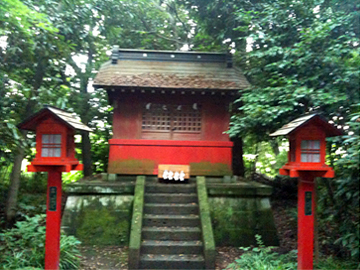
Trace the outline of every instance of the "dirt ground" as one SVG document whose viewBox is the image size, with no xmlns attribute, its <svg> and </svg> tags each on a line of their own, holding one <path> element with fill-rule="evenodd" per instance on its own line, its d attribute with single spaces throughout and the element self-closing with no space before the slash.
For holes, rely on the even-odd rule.
<svg viewBox="0 0 360 270">
<path fill-rule="evenodd" d="M 83 256 L 82 261 L 81 270 L 97 270 L 101 269 L 105 270 L 112 269 L 128 269 L 127 263 L 128 247 L 109 247 L 87 246 L 82 246 L 81 251 Z M 232 262 L 241 255 L 241 251 L 239 248 L 231 247 L 217 247 L 216 268 L 217 270 L 226 268 L 227 265 Z"/>
<path fill-rule="evenodd" d="M 81 270 L 118 269 L 128 269 L 127 265 L 128 247 L 115 247 L 85 246 L 80 247 L 83 256 L 81 263 Z M 278 235 L 280 242 L 280 246 L 276 250 L 280 253 L 286 253 L 296 248 L 296 237 L 297 233 L 296 222 L 296 216 L 292 215 L 292 211 L 296 206 L 296 201 L 291 201 L 287 200 L 285 201 L 278 201 L 272 202 L 272 206 L 274 215 L 275 223 L 278 231 Z M 241 256 L 242 252 L 238 247 L 217 247 L 216 270 L 224 269 L 232 262 Z"/>
</svg>

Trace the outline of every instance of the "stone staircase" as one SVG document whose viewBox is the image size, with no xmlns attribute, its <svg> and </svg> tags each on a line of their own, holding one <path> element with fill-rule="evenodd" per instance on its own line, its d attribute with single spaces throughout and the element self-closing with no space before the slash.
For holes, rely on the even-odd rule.
<svg viewBox="0 0 360 270">
<path fill-rule="evenodd" d="M 206 269 L 202 237 L 201 223 L 199 215 L 199 209 L 196 182 L 191 180 L 186 184 L 171 184 L 159 183 L 156 181 L 146 181 L 145 187 L 142 225 L 141 234 L 141 241 L 139 261 L 139 269 Z"/>
</svg>

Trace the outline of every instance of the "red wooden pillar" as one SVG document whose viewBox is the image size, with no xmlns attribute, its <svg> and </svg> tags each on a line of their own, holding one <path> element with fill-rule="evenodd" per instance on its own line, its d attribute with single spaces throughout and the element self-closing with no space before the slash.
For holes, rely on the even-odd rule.
<svg viewBox="0 0 360 270">
<path fill-rule="evenodd" d="M 46 234 L 45 247 L 45 269 L 48 270 L 59 269 L 60 251 L 60 234 L 61 212 L 62 185 L 61 172 L 54 167 L 52 167 L 48 172 L 47 202 Z"/>
<path fill-rule="evenodd" d="M 313 269 L 313 261 L 314 239 L 314 224 L 315 202 L 315 176 L 311 173 L 313 172 L 305 171 L 300 173 L 298 188 L 298 270 Z"/>
</svg>

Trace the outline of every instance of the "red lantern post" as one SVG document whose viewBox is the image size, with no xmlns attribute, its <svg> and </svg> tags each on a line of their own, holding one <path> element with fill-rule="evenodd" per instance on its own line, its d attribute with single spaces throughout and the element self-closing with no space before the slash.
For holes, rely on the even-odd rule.
<svg viewBox="0 0 360 270">
<path fill-rule="evenodd" d="M 36 155 L 34 159 L 28 167 L 28 172 L 48 172 L 47 201 L 47 207 L 45 251 L 45 269 L 59 269 L 60 251 L 60 235 L 61 213 L 62 185 L 61 173 L 73 170 L 82 170 L 83 166 L 75 157 L 75 150 L 74 135 L 76 130 L 87 132 L 92 130 L 73 118 L 75 117 L 69 113 L 54 107 L 47 106 L 18 125 L 19 128 L 36 132 Z"/>
<path fill-rule="evenodd" d="M 334 173 L 333 169 L 325 164 L 326 144 L 326 137 L 342 135 L 341 131 L 332 126 L 324 119 L 317 114 L 305 116 L 292 121 L 281 128 L 269 136 L 275 136 L 288 135 L 290 146 L 290 150 L 288 154 L 288 161 L 279 171 L 281 175 L 286 175 L 299 178 L 298 187 L 298 269 L 313 269 L 314 231 L 314 214 L 316 209 L 315 200 L 315 178 L 319 177 L 334 178 Z"/>
</svg>

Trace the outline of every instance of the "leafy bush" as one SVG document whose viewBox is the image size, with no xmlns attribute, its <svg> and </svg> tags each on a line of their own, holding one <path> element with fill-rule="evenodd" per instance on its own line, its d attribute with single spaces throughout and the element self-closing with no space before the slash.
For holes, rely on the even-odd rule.
<svg viewBox="0 0 360 270">
<path fill-rule="evenodd" d="M 22 172 L 20 178 L 20 192 L 23 193 L 30 193 L 34 194 L 39 193 L 46 194 L 47 190 L 47 173 L 43 172 L 32 173 L 26 172 Z"/>
<path fill-rule="evenodd" d="M 354 106 L 354 113 L 350 115 L 350 119 L 346 123 L 348 128 L 345 136 L 330 139 L 332 152 L 329 157 L 334 165 L 336 178 L 330 181 L 324 178 L 320 183 L 319 188 L 319 205 L 318 203 L 319 211 L 320 239 L 322 244 L 339 257 L 360 261 L 359 260 L 360 222 L 360 212 L 359 203 L 360 199 L 359 182 L 360 124 L 360 103 Z"/>
<path fill-rule="evenodd" d="M 290 253 L 286 255 L 282 255 L 272 251 L 273 247 L 265 247 L 261 239 L 261 235 L 255 235 L 259 247 L 257 247 L 250 249 L 249 247 L 245 248 L 240 248 L 246 252 L 243 255 L 233 263 L 229 264 L 226 269 L 233 270 L 281 270 L 292 270 L 297 268 L 296 259 L 296 253 Z"/>
<path fill-rule="evenodd" d="M 68 173 L 63 173 L 62 176 L 62 180 L 63 186 L 65 189 L 67 185 L 78 181 L 79 180 L 84 177 L 83 172 L 84 171 L 72 171 Z"/>
<path fill-rule="evenodd" d="M 234 262 L 228 265 L 226 269 L 229 270 L 292 270 L 297 269 L 297 252 L 295 251 L 289 252 L 291 253 L 281 255 L 276 252 L 272 251 L 274 247 L 265 247 L 261 239 L 261 235 L 255 235 L 259 247 L 251 248 L 249 247 L 245 248 L 241 247 L 239 248 L 245 251 L 245 252 L 241 257 Z M 335 269 L 359 269 L 359 265 L 355 262 L 339 260 L 331 257 L 321 259 L 317 264 L 314 264 L 314 269 L 322 270 Z"/>
<path fill-rule="evenodd" d="M 357 263 L 349 261 L 345 261 L 333 258 L 334 257 L 328 257 L 328 258 L 320 260 L 319 263 L 315 264 L 314 265 L 314 269 L 325 269 L 323 270 L 332 269 L 341 269 L 345 270 L 354 269 L 359 269 L 359 265 L 357 265 Z"/>
<path fill-rule="evenodd" d="M 15 218 L 20 221 L 24 220 L 26 216 L 34 216 L 40 214 L 42 214 L 46 212 L 46 192 L 42 194 L 36 194 L 20 193 L 17 208 L 17 214 L 16 212 L 17 217 Z"/>
<path fill-rule="evenodd" d="M 16 223 L 14 228 L 7 230 L 0 234 L 0 269 L 35 269 L 44 269 L 45 249 L 45 215 L 37 215 L 31 218 L 27 216 L 25 221 L 20 221 Z M 77 247 L 80 243 L 75 237 L 71 236 L 61 235 L 60 246 L 61 255 L 60 256 L 60 269 L 72 269 L 77 268 L 80 262 L 80 253 Z"/>
</svg>

